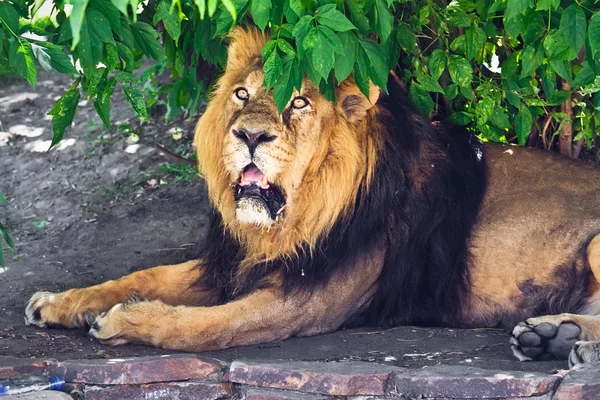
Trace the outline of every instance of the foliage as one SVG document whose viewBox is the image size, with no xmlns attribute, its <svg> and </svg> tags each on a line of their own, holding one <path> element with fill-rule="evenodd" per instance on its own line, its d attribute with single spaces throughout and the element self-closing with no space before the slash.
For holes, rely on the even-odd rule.
<svg viewBox="0 0 600 400">
<path fill-rule="evenodd" d="M 592 146 L 600 120 L 600 18 L 598 0 L 452 0 L 449 4 L 442 0 L 153 0 L 144 3 L 135 0 L 9 0 L 0 2 L 0 70 L 9 70 L 22 75 L 34 87 L 36 80 L 36 65 L 74 76 L 74 83 L 52 109 L 54 133 L 53 145 L 59 142 L 66 128 L 71 124 L 82 92 L 91 100 L 106 127 L 110 127 L 110 99 L 116 87 L 120 87 L 138 115 L 146 119 L 149 106 L 161 101 L 167 104 L 167 118 L 174 118 L 179 112 L 194 113 L 214 78 L 225 63 L 225 36 L 234 25 L 252 23 L 272 34 L 262 53 L 266 87 L 273 90 L 275 100 L 281 112 L 295 87 L 299 89 L 304 72 L 328 98 L 334 99 L 335 84 L 352 74 L 362 92 L 367 94 L 370 80 L 385 91 L 389 70 L 395 70 L 407 87 L 409 95 L 418 110 L 434 119 L 445 119 L 475 129 L 484 140 L 516 142 L 523 145 L 541 140 L 548 149 L 555 135 L 568 125 L 576 132 L 569 140 L 569 155 L 573 140 L 578 148 Z M 143 56 L 157 60 L 157 66 L 136 77 L 133 73 L 142 66 Z M 171 72 L 173 80 L 167 84 L 157 84 L 156 77 L 166 69 Z M 36 16 L 38 11 L 46 2 L 53 6 L 50 16 Z"/>
<path fill-rule="evenodd" d="M 3 243 L 4 241 L 13 253 L 15 249 L 12 239 L 9 234 L 7 229 L 0 222 L 0 268 L 4 268 L 5 264 Z M 5 196 L 0 192 L 0 203 L 7 203 Z"/>
</svg>

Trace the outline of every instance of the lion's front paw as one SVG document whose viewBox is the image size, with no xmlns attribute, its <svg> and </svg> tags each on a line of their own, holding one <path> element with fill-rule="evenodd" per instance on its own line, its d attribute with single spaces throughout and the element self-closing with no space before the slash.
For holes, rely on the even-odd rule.
<svg viewBox="0 0 600 400">
<path fill-rule="evenodd" d="M 62 327 L 71 328 L 83 327 L 90 324 L 93 319 L 95 314 L 93 309 L 81 307 L 81 302 L 77 301 L 77 296 L 74 290 L 60 293 L 52 293 L 44 291 L 38 292 L 31 297 L 26 306 L 25 313 L 25 323 L 28 325 L 34 325 L 39 327 L 48 328 Z"/>
<path fill-rule="evenodd" d="M 529 319 L 520 323 L 513 329 L 510 341 L 512 346 L 513 354 L 521 361 L 533 360 L 542 361 L 555 359 L 564 360 L 568 359 L 571 350 L 580 337 L 581 332 L 581 328 L 572 321 L 569 321 L 564 315 L 548 316 Z"/>
<path fill-rule="evenodd" d="M 124 304 L 117 304 L 111 308 L 108 312 L 102 314 L 96 317 L 90 328 L 89 334 L 98 339 L 104 344 L 113 345 L 120 345 L 128 343 L 130 341 L 126 336 L 131 334 L 128 328 L 130 325 L 124 312 L 125 306 Z"/>
<path fill-rule="evenodd" d="M 139 301 L 139 299 L 131 299 L 130 301 L 113 306 L 109 311 L 97 317 L 91 325 L 90 335 L 100 340 L 103 344 L 116 345 L 120 345 L 128 343 L 141 343 L 152 344 L 156 346 L 160 345 L 159 337 L 161 332 L 161 319 L 165 314 L 164 310 L 167 306 L 163 303 L 159 301 Z"/>
</svg>

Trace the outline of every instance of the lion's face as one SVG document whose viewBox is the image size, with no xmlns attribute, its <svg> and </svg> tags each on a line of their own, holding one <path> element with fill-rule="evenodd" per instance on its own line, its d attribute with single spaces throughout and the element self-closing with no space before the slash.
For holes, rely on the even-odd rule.
<svg viewBox="0 0 600 400">
<path fill-rule="evenodd" d="M 305 78 L 300 91 L 294 91 L 283 112 L 279 114 L 273 98 L 273 90 L 267 92 L 264 86 L 260 52 L 267 39 L 255 31 L 236 30 L 232 36 L 234 40 L 229 48 L 227 68 L 205 113 L 200 120 L 196 129 L 196 143 L 200 168 L 208 184 L 210 197 L 221 213 L 224 221 L 232 230 L 251 231 L 254 236 L 267 234 L 256 230 L 275 231 L 287 231 L 302 235 L 310 241 L 332 225 L 344 208 L 351 206 L 359 186 L 368 173 L 367 160 L 373 148 L 367 142 L 363 120 L 372 104 L 351 81 L 343 83 L 337 90 L 337 103 L 327 101 L 312 82 Z M 374 92 L 371 99 L 376 100 L 378 92 Z"/>
<path fill-rule="evenodd" d="M 267 93 L 263 84 L 262 66 L 258 62 L 249 66 L 235 83 L 227 88 L 230 93 L 225 112 L 229 117 L 228 128 L 223 140 L 223 164 L 226 169 L 236 203 L 236 217 L 240 222 L 259 225 L 267 227 L 286 216 L 286 207 L 292 208 L 296 192 L 301 189 L 306 169 L 323 143 L 325 133 L 322 126 L 325 121 L 335 120 L 334 104 L 325 100 L 316 87 L 311 82 L 305 82 L 300 93 L 295 92 L 284 111 L 279 115 L 271 92 Z"/>
</svg>

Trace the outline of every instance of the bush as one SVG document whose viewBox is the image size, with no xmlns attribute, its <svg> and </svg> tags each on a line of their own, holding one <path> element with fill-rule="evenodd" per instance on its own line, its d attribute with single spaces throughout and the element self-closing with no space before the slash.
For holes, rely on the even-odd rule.
<svg viewBox="0 0 600 400">
<path fill-rule="evenodd" d="M 225 36 L 234 26 L 253 24 L 272 34 L 263 51 L 265 86 L 272 88 L 278 108 L 282 110 L 294 87 L 299 87 L 304 72 L 319 87 L 324 95 L 333 100 L 335 84 L 353 73 L 359 87 L 366 94 L 369 79 L 385 91 L 389 70 L 395 70 L 407 87 L 410 97 L 419 111 L 433 119 L 446 119 L 477 131 L 484 140 L 553 147 L 555 135 L 560 135 L 560 151 L 576 158 L 583 146 L 592 147 L 600 120 L 600 17 L 597 1 L 523 0 L 454 0 L 448 4 L 443 0 L 150 0 L 141 4 L 138 0 L 10 0 L 0 3 L 0 69 L 20 74 L 34 87 L 36 80 L 36 65 L 72 75 L 74 83 L 49 113 L 53 116 L 54 145 L 62 139 L 64 131 L 72 122 L 82 90 L 92 103 L 108 129 L 110 122 L 110 100 L 116 85 L 120 86 L 137 114 L 147 118 L 147 106 L 162 99 L 155 93 L 148 101 L 142 88 L 142 82 L 155 81 L 153 75 L 170 69 L 173 81 L 154 90 L 166 94 L 167 120 L 181 112 L 194 113 L 213 80 L 225 63 Z M 139 77 L 132 73 L 141 67 L 143 56 L 157 60 L 158 66 Z M 53 6 L 50 15 L 36 16 L 37 12 L 46 2 Z"/>
</svg>

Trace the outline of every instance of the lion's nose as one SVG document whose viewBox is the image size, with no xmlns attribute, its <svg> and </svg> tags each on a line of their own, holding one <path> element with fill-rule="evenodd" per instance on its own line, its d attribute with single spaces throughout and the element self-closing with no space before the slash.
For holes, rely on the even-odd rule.
<svg viewBox="0 0 600 400">
<path fill-rule="evenodd" d="M 275 140 L 277 136 L 273 135 L 269 136 L 265 130 L 250 130 L 242 128 L 236 130 L 232 130 L 233 135 L 240 139 L 248 146 L 250 153 L 251 157 L 253 157 L 255 149 L 259 144 Z"/>
</svg>

